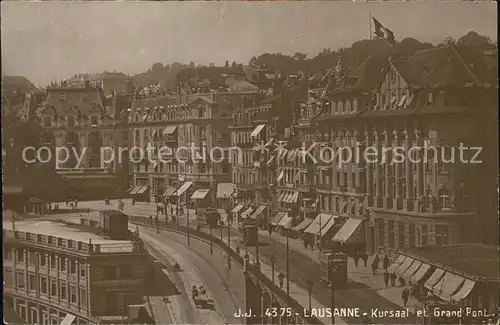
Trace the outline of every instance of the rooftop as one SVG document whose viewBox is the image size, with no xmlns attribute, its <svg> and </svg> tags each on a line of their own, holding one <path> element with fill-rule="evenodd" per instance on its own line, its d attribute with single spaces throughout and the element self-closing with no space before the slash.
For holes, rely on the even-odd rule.
<svg viewBox="0 0 500 325">
<path fill-rule="evenodd" d="M 22 233 L 16 238 L 26 240 L 34 240 L 25 234 L 39 234 L 43 236 L 42 243 L 50 244 L 48 237 L 63 238 L 61 239 L 87 244 L 91 241 L 92 245 L 100 245 L 100 252 L 131 252 L 135 251 L 133 242 L 128 240 L 114 240 L 108 239 L 94 231 L 77 223 L 66 224 L 59 221 L 34 219 L 30 220 L 17 221 L 15 224 L 15 229 L 17 233 Z M 12 231 L 12 222 L 3 220 L 3 231 Z M 6 237 L 13 237 L 13 232 L 11 234 Z M 74 218 L 79 220 L 79 217 Z"/>
<path fill-rule="evenodd" d="M 431 264 L 439 264 L 445 267 L 469 274 L 473 276 L 500 279 L 499 256 L 499 246 L 470 243 L 467 244 L 461 244 L 446 246 L 431 246 L 407 249 L 404 250 L 411 255 L 421 258 Z"/>
</svg>

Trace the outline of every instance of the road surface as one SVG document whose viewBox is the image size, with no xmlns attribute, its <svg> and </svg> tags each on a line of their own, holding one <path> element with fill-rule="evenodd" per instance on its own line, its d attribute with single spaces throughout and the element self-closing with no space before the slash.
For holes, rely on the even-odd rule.
<svg viewBox="0 0 500 325">
<path fill-rule="evenodd" d="M 244 309 L 245 289 L 243 275 L 233 262 L 233 270 L 229 272 L 229 278 L 224 272 L 224 256 L 215 245 L 211 256 L 209 245 L 195 240 L 191 240 L 191 245 L 187 247 L 185 236 L 163 231 L 157 234 L 155 229 L 139 226 L 140 237 L 151 247 L 150 252 L 162 262 L 168 264 L 177 262 L 181 266 L 182 272 L 176 272 L 183 287 L 177 282 L 178 289 L 184 291 L 183 295 L 188 298 L 190 306 L 178 315 L 173 315 L 180 323 L 213 324 L 243 324 L 244 320 L 235 318 L 234 314 L 240 309 Z M 215 302 L 215 310 L 198 309 L 194 306 L 191 296 L 191 288 L 193 284 L 198 286 L 203 284 Z"/>
</svg>

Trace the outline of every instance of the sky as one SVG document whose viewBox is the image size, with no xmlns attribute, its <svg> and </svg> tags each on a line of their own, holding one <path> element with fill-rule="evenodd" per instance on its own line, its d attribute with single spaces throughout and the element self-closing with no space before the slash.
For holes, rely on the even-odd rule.
<svg viewBox="0 0 500 325">
<path fill-rule="evenodd" d="M 227 60 L 246 64 L 252 56 L 257 56 L 263 53 L 278 53 L 291 54 L 304 51 L 311 58 L 324 48 L 336 49 L 349 46 L 357 40 L 370 38 L 370 14 L 395 33 L 396 40 L 411 37 L 428 42 L 437 43 L 449 36 L 457 38 L 472 30 L 497 40 L 497 11 L 495 2 L 450 1 L 404 2 L 326 2 L 42 2 L 1 2 L 2 75 L 22 75 L 41 86 L 53 80 L 65 79 L 77 73 L 94 73 L 114 70 L 130 74 L 142 73 L 156 62 L 168 64 L 173 62 L 222 65 Z"/>
</svg>

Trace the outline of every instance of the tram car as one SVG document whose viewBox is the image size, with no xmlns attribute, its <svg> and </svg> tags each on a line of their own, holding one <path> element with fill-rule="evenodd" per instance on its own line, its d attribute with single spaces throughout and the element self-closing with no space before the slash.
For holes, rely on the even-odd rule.
<svg viewBox="0 0 500 325">
<path fill-rule="evenodd" d="M 320 261 L 321 265 L 321 269 L 323 273 L 322 281 L 328 284 L 333 283 L 335 288 L 341 288 L 346 286 L 348 281 L 347 270 L 348 270 L 347 263 L 348 256 L 343 253 L 335 251 L 328 251 L 323 253 Z"/>
<path fill-rule="evenodd" d="M 258 233 L 257 223 L 256 220 L 249 219 L 251 220 L 246 220 L 246 221 L 239 224 L 239 231 L 242 235 L 241 239 L 239 240 L 246 246 L 253 246 L 257 245 Z"/>
</svg>

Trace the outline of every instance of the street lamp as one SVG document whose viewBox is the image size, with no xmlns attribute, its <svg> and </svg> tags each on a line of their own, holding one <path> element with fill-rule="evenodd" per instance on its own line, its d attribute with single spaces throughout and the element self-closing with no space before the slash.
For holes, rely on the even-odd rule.
<svg viewBox="0 0 500 325">
<path fill-rule="evenodd" d="M 213 239 L 212 234 L 212 225 L 210 222 L 210 228 L 209 226 L 210 232 L 210 254 L 213 254 L 213 242 L 212 237 Z"/>
<path fill-rule="evenodd" d="M 335 303 L 334 290 L 335 292 L 333 281 L 330 281 L 329 288 L 330 286 L 331 292 L 331 307 L 332 317 L 332 325 L 336 324 L 335 323 Z"/>
<path fill-rule="evenodd" d="M 311 313 L 312 307 L 312 303 L 311 299 L 312 293 L 313 282 L 310 280 L 308 280 L 307 283 L 308 287 L 309 301 L 309 313 Z"/>
<path fill-rule="evenodd" d="M 286 236 L 286 271 L 287 289 L 287 293 L 288 297 L 290 295 L 289 288 L 290 281 L 289 280 L 290 273 L 289 272 L 289 236 Z"/>
<path fill-rule="evenodd" d="M 227 217 L 227 233 L 228 239 L 227 237 L 228 244 L 228 248 L 229 248 L 228 252 L 230 252 L 231 251 L 231 247 L 230 240 L 231 240 L 230 235 L 230 218 L 229 213 L 231 212 L 228 212 Z M 231 255 L 228 253 L 228 269 L 231 270 Z"/>
<path fill-rule="evenodd" d="M 274 253 L 273 253 L 271 257 L 272 274 L 272 281 L 274 284 L 275 280 L 275 270 L 274 266 L 275 266 L 276 257 Z"/>
</svg>

